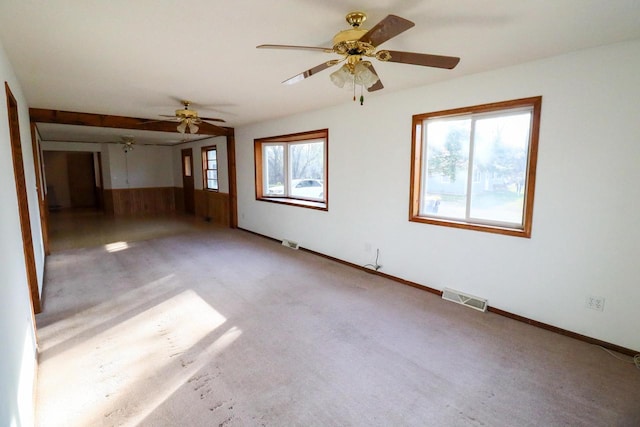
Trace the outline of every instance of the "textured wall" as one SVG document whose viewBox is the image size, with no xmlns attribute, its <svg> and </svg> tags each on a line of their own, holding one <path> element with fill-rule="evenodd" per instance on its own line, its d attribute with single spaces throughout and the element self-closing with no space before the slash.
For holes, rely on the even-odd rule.
<svg viewBox="0 0 640 427">
<path fill-rule="evenodd" d="M 636 350 L 640 349 L 640 339 L 636 326 L 640 320 L 637 253 L 640 189 L 637 162 L 640 157 L 640 73 L 640 40 L 592 49 L 404 91 L 370 96 L 362 107 L 345 99 L 345 105 L 236 129 L 239 226 L 279 239 L 289 238 L 310 249 L 358 264 L 372 263 L 379 247 L 383 272 L 437 289 L 449 287 L 487 298 L 491 306 L 555 326 Z M 539 95 L 543 97 L 532 239 L 528 239 L 408 222 L 412 115 Z M 329 127 L 329 212 L 324 212 L 256 201 L 254 186 L 253 138 L 313 130 Z M 604 312 L 586 309 L 585 298 L 590 295 L 606 297 Z"/>
<path fill-rule="evenodd" d="M 33 387 L 36 364 L 36 345 L 33 320 L 25 266 L 9 133 L 5 91 L 3 86 L 0 104 L 0 282 L 0 341 L 2 348 L 0 359 L 0 426 L 22 425 L 27 426 L 33 425 Z M 40 226 L 39 213 L 28 112 L 28 106 L 2 46 L 0 44 L 0 81 L 7 81 L 18 104 L 23 158 L 37 273 L 41 289 L 44 265 L 44 251 Z"/>
</svg>

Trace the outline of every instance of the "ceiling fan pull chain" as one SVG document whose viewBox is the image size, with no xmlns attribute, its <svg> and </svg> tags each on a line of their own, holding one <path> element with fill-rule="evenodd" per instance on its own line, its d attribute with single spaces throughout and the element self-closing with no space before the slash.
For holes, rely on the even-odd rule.
<svg viewBox="0 0 640 427">
<path fill-rule="evenodd" d="M 363 89 L 363 85 L 361 85 L 361 90 L 360 101 L 360 105 L 362 106 L 364 102 Z"/>
<path fill-rule="evenodd" d="M 356 77 L 354 73 L 353 75 L 353 100 L 355 103 L 356 99 Z"/>
</svg>

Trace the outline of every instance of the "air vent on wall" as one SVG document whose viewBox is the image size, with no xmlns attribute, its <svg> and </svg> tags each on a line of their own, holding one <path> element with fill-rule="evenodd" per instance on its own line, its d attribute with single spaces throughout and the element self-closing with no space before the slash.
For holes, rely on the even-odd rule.
<svg viewBox="0 0 640 427">
<path fill-rule="evenodd" d="M 447 288 L 443 289 L 442 297 L 443 299 L 457 303 L 480 311 L 485 312 L 487 308 L 487 300 L 458 291 Z"/>
<path fill-rule="evenodd" d="M 285 239 L 282 240 L 282 245 L 290 248 L 293 249 L 297 250 L 299 247 L 298 243 L 296 242 Z"/>
</svg>

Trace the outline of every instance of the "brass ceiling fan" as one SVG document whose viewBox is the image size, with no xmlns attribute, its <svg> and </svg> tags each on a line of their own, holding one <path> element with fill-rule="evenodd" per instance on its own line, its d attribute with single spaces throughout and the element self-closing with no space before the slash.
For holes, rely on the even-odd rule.
<svg viewBox="0 0 640 427">
<path fill-rule="evenodd" d="M 371 62 L 364 58 L 375 58 L 380 61 L 400 63 L 447 69 L 453 69 L 461 59 L 456 57 L 389 50 L 377 50 L 378 46 L 414 26 L 413 22 L 394 15 L 389 15 L 369 30 L 360 27 L 366 19 L 366 13 L 355 11 L 346 15 L 346 20 L 352 28 L 341 31 L 333 37 L 333 47 L 322 47 L 266 44 L 257 46 L 257 48 L 278 49 L 310 50 L 341 55 L 343 59 L 332 59 L 296 75 L 282 82 L 286 84 L 296 83 L 344 61 L 344 65 L 330 76 L 333 83 L 339 87 L 354 86 L 354 101 L 355 99 L 355 86 L 359 85 L 366 88 L 370 92 L 379 90 L 384 87 Z M 364 103 L 362 94 L 359 102 Z"/>
<path fill-rule="evenodd" d="M 192 102 L 187 100 L 181 100 L 183 108 L 175 110 L 175 115 L 159 115 L 171 119 L 166 121 L 174 121 L 178 123 L 177 129 L 179 133 L 184 133 L 188 132 L 194 134 L 198 132 L 199 128 L 198 124 L 205 122 L 213 126 L 224 134 L 225 130 L 210 122 L 226 122 L 222 119 L 216 118 L 200 117 L 195 109 L 190 108 Z"/>
</svg>

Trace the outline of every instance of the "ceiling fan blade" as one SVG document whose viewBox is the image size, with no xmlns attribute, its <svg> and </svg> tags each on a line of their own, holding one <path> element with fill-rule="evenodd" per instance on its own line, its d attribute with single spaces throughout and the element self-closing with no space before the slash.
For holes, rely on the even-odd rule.
<svg viewBox="0 0 640 427">
<path fill-rule="evenodd" d="M 384 87 L 382 83 L 378 74 L 374 68 L 373 65 L 369 65 L 369 67 L 370 71 L 374 73 L 378 78 L 378 81 L 373 85 L 367 89 L 368 92 L 372 92 L 383 89 Z"/>
<path fill-rule="evenodd" d="M 456 57 L 444 56 L 409 52 L 397 51 L 387 51 L 390 55 L 389 62 L 393 62 L 417 65 L 448 69 L 452 69 L 459 63 L 460 58 Z"/>
<path fill-rule="evenodd" d="M 199 117 L 200 120 L 210 121 L 217 122 L 223 122 L 221 123 L 227 122 L 224 120 L 219 118 L 215 118 Z"/>
<path fill-rule="evenodd" d="M 164 115 L 162 114 L 158 116 L 163 117 L 165 117 L 170 118 L 176 121 L 180 121 L 179 120 L 175 115 Z M 171 121 L 169 120 L 160 120 L 163 121 Z"/>
<path fill-rule="evenodd" d="M 333 61 L 329 61 L 324 63 L 323 63 L 303 72 L 292 77 L 282 82 L 284 84 L 293 84 L 303 80 L 316 74 L 338 63 Z"/>
<path fill-rule="evenodd" d="M 304 50 L 321 51 L 323 52 L 330 53 L 334 52 L 332 48 L 322 47 L 304 46 L 288 45 L 265 44 L 261 45 L 255 47 L 261 49 L 283 49 Z"/>
<path fill-rule="evenodd" d="M 138 125 L 149 124 L 151 123 L 166 122 L 171 120 L 161 119 L 159 120 L 151 120 L 140 122 L 139 121 Z"/>
<path fill-rule="evenodd" d="M 410 21 L 395 15 L 389 15 L 377 24 L 361 37 L 359 41 L 368 43 L 374 46 L 378 46 L 388 40 L 413 27 L 415 24 Z"/>
</svg>

